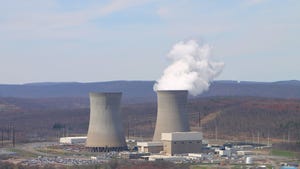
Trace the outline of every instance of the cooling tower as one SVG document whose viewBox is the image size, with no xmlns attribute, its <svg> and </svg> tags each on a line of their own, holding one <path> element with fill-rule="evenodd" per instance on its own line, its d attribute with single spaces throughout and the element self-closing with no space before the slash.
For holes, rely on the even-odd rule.
<svg viewBox="0 0 300 169">
<path fill-rule="evenodd" d="M 90 148 L 94 152 L 102 152 L 117 151 L 121 151 L 127 149 L 124 133 L 122 125 L 120 110 L 120 104 L 122 93 L 90 93 L 90 117 L 89 126 L 86 144 L 86 147 Z"/>
<path fill-rule="evenodd" d="M 178 132 L 185 132 L 189 131 L 189 126 L 186 111 L 187 99 L 188 91 L 184 90 L 159 90 L 161 91 L 157 91 L 157 117 L 155 130 L 154 134 L 153 141 L 160 141 L 161 137 L 161 133 Z"/>
</svg>

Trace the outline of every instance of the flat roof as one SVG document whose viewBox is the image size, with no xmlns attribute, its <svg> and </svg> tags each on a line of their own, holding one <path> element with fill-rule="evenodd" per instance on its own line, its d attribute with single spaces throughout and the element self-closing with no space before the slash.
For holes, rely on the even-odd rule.
<svg viewBox="0 0 300 169">
<path fill-rule="evenodd" d="M 201 140 L 203 139 L 202 132 L 173 132 L 169 133 L 162 133 L 161 136 L 161 140 L 164 141 L 176 141 L 193 140 Z"/>
<path fill-rule="evenodd" d="M 163 146 L 163 143 L 161 142 L 137 142 L 137 146 L 149 147 L 154 146 Z"/>
</svg>

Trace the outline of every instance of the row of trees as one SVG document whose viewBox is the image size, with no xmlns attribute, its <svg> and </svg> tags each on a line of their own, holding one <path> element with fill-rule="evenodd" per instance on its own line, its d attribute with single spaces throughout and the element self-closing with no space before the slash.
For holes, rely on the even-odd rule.
<svg viewBox="0 0 300 169">
<path fill-rule="evenodd" d="M 274 99 L 250 97 L 212 97 L 210 98 L 197 98 L 189 100 L 188 109 L 191 127 L 199 127 L 199 118 L 204 119 L 211 114 L 218 111 L 222 112 L 213 119 L 204 124 L 200 124 L 203 129 L 205 136 L 214 139 L 217 132 L 219 138 L 226 136 L 234 137 L 244 135 L 252 139 L 254 137 L 268 138 L 269 137 L 290 141 L 300 140 L 300 99 Z M 78 108 L 60 109 L 56 110 L 48 108 L 42 109 L 31 106 L 30 109 L 25 107 L 21 110 L 12 109 L 10 112 L 0 112 L 0 125 L 14 120 L 16 130 L 16 138 L 17 142 L 33 141 L 52 138 L 74 134 L 86 134 L 88 128 L 89 112 L 89 108 Z M 152 137 L 155 125 L 156 117 L 156 103 L 145 103 L 143 104 L 134 104 L 124 105 L 122 108 L 123 123 L 125 134 L 130 137 Z M 4 138 L 6 133 L 4 130 Z"/>
<path fill-rule="evenodd" d="M 246 137 L 250 140 L 255 140 L 256 143 L 260 139 L 265 139 L 265 141 L 269 138 L 281 139 L 285 142 L 291 142 L 300 141 L 300 100 L 277 99 L 255 98 L 251 97 L 233 98 L 213 98 L 209 101 L 202 99 L 195 101 L 190 107 L 190 111 L 201 113 L 201 118 L 205 118 L 211 112 L 220 112 L 215 118 L 203 125 L 204 132 L 211 134 L 211 138 L 214 138 L 217 129 L 219 137 L 231 136 L 232 137 L 242 136 Z M 202 104 L 206 102 L 206 106 Z"/>
<path fill-rule="evenodd" d="M 0 146 L 3 147 L 9 144 L 10 145 L 14 147 L 16 143 L 16 131 L 14 123 L 10 123 L 6 126 L 4 126 L 0 128 L 1 145 Z"/>
</svg>

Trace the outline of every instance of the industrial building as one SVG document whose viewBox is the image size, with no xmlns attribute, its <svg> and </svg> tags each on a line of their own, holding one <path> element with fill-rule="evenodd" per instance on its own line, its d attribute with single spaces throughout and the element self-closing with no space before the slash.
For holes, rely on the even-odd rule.
<svg viewBox="0 0 300 169">
<path fill-rule="evenodd" d="M 162 91 L 157 91 L 157 117 L 155 130 L 154 134 L 153 141 L 160 141 L 161 139 L 161 134 L 163 133 L 178 132 L 186 132 L 190 131 L 187 116 L 187 112 L 186 108 L 187 104 L 187 99 L 188 91 L 186 90 L 160 90 Z"/>
<path fill-rule="evenodd" d="M 120 105 L 122 93 L 90 93 L 90 118 L 88 132 L 87 136 L 86 147 L 90 148 L 91 151 L 96 152 L 122 151 L 127 149 L 127 145 L 126 145 L 124 133 L 122 125 L 120 110 Z"/>
<path fill-rule="evenodd" d="M 201 132 L 174 132 L 170 133 L 162 133 L 161 140 L 163 143 L 163 150 L 165 154 L 170 155 L 179 154 L 196 153 L 200 153 L 202 148 L 202 141 L 203 137 Z"/>
<path fill-rule="evenodd" d="M 87 138 L 86 136 L 84 137 L 61 137 L 59 141 L 61 145 L 62 144 L 81 144 L 86 143 Z"/>
<path fill-rule="evenodd" d="M 141 153 L 152 153 L 156 154 L 159 153 L 169 155 L 179 154 L 196 153 L 201 153 L 202 151 L 202 142 L 203 138 L 201 132 L 174 132 L 170 133 L 162 133 L 161 140 L 160 142 L 137 142 L 138 150 Z"/>
<path fill-rule="evenodd" d="M 232 151 L 230 149 L 226 149 L 222 150 L 218 149 L 220 150 L 216 150 L 214 151 L 220 155 L 218 156 L 222 156 L 220 157 L 224 156 L 231 157 Z"/>
<path fill-rule="evenodd" d="M 137 142 L 138 150 L 139 152 L 146 153 L 161 153 L 159 152 L 163 151 L 163 143 L 161 142 Z"/>
</svg>

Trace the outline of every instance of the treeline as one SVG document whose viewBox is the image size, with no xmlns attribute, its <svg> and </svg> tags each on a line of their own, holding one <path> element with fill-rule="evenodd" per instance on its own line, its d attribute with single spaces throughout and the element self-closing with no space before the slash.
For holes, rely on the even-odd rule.
<svg viewBox="0 0 300 169">
<path fill-rule="evenodd" d="M 189 121 L 192 129 L 201 127 L 204 134 L 205 138 L 231 139 L 236 138 L 247 140 L 251 140 L 256 142 L 270 138 L 274 138 L 281 141 L 288 142 L 300 140 L 300 99 L 278 99 L 251 97 L 211 97 L 209 98 L 198 98 L 190 99 L 188 105 L 188 111 Z M 70 107 L 63 107 L 55 109 L 55 107 L 37 107 L 33 106 L 40 102 L 36 100 L 33 105 L 27 105 L 31 102 L 22 102 L 22 99 L 14 103 L 12 99 L 7 102 L 2 100 L 1 105 L 6 109 L 0 109 L 0 129 L 3 129 L 4 139 L 7 139 L 6 132 L 9 124 L 14 123 L 16 142 L 40 141 L 52 139 L 63 136 L 86 135 L 88 129 L 89 117 L 89 108 L 80 108 L 71 105 L 81 105 L 82 101 L 75 99 L 71 99 L 71 101 L 66 101 Z M 145 103 L 141 104 L 126 104 L 122 106 L 122 117 L 125 134 L 128 137 L 132 138 L 136 137 L 151 138 L 153 135 L 156 119 L 156 103 Z M 47 106 L 47 99 L 41 99 L 42 104 Z M 8 108 L 2 105 L 9 104 Z"/>
<path fill-rule="evenodd" d="M 281 150 L 285 150 L 289 151 L 298 152 L 300 153 L 300 146 L 300 142 L 295 142 L 297 143 L 279 143 L 273 144 L 273 148 L 276 149 Z M 299 153 L 299 158 L 300 156 L 300 155 Z"/>
<path fill-rule="evenodd" d="M 216 127 L 219 137 L 235 137 L 242 136 L 247 139 L 258 141 L 264 139 L 265 141 L 269 138 L 275 138 L 280 139 L 285 142 L 296 141 L 300 141 L 300 100 L 288 99 L 285 100 L 281 99 L 273 99 L 255 98 L 249 97 L 251 98 L 226 98 L 215 100 L 216 105 L 222 105 L 226 106 L 218 110 L 220 111 L 218 116 L 204 126 L 206 131 L 215 134 Z M 230 104 L 226 102 L 234 103 L 235 104 Z"/>
</svg>

